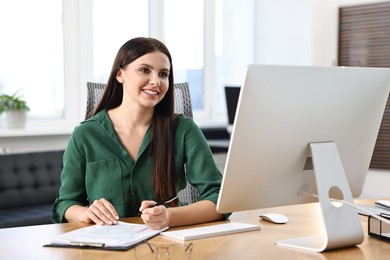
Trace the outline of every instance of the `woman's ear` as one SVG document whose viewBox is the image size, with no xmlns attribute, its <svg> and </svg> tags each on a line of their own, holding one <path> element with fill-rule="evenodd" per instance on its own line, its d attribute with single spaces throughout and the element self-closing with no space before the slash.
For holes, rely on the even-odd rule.
<svg viewBox="0 0 390 260">
<path fill-rule="evenodd" d="M 122 84 L 123 83 L 123 79 L 122 72 L 123 71 L 119 70 L 116 77 L 117 81 Z"/>
</svg>

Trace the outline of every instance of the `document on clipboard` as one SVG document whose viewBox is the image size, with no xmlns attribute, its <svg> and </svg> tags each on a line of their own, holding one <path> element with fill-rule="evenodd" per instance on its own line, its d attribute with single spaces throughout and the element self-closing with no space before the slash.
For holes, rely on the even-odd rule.
<svg viewBox="0 0 390 260">
<path fill-rule="evenodd" d="M 358 213 L 362 215 L 368 216 L 371 214 L 375 214 L 379 216 L 380 216 L 383 214 L 385 214 L 390 215 L 390 207 L 386 207 L 384 202 L 382 200 L 378 200 L 373 204 L 357 204 L 358 206 Z M 385 205 L 380 205 L 383 204 Z"/>
<path fill-rule="evenodd" d="M 381 208 L 383 208 L 389 211 L 390 211 L 390 200 L 377 200 L 375 203 L 375 205 Z"/>
<path fill-rule="evenodd" d="M 68 232 L 60 235 L 51 240 L 51 241 L 43 246 L 48 247 L 55 247 L 78 248 L 98 249 L 107 250 L 127 250 L 155 236 L 168 229 L 168 227 L 160 230 L 155 230 L 149 229 L 146 225 L 129 223 L 119 221 L 117 225 L 108 225 L 102 226 L 96 225 L 83 228 Z"/>
</svg>

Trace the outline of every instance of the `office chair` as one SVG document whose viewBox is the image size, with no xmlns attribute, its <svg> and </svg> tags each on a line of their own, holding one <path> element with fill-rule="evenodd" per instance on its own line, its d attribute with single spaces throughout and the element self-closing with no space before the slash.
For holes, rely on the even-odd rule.
<svg viewBox="0 0 390 260">
<path fill-rule="evenodd" d="M 174 84 L 174 103 L 175 113 L 182 114 L 188 117 L 193 117 L 192 109 L 192 105 L 190 95 L 188 81 L 183 83 L 178 83 Z M 103 93 L 105 88 L 105 84 L 91 82 L 87 82 L 87 103 L 86 114 L 85 119 L 88 119 L 92 114 L 94 108 L 98 103 Z M 180 203 L 187 205 L 198 201 L 199 194 L 196 188 L 187 182 L 187 186 L 182 190 L 178 193 Z"/>
</svg>

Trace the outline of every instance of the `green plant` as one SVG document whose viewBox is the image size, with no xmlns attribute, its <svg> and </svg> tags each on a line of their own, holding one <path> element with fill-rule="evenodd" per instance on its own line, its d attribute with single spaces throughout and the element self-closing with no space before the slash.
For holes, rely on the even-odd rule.
<svg viewBox="0 0 390 260">
<path fill-rule="evenodd" d="M 18 111 L 30 111 L 30 109 L 27 105 L 25 100 L 22 99 L 22 96 L 18 96 L 17 93 L 19 92 L 16 92 L 12 95 L 4 95 L 6 94 L 0 95 L 0 115 L 4 112 L 15 110 Z"/>
</svg>

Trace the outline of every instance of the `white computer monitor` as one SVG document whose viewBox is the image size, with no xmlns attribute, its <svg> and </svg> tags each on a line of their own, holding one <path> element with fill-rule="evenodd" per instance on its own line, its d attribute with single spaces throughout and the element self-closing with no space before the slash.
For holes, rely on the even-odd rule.
<svg viewBox="0 0 390 260">
<path fill-rule="evenodd" d="M 353 198 L 361 195 L 389 93 L 390 83 L 390 68 L 317 67 L 250 65 L 247 69 L 241 90 L 225 167 L 222 185 L 217 205 L 218 211 L 222 213 L 319 201 L 308 195 L 303 195 L 302 191 L 318 194 L 323 214 L 325 234 L 318 236 L 316 242 L 310 238 L 291 242 L 282 242 L 278 244 L 319 251 L 358 244 L 363 240 L 361 230 L 343 239 L 338 230 L 333 230 L 336 222 L 342 225 L 346 222 L 344 230 L 337 226 L 341 233 L 350 233 L 361 226 L 355 209 L 346 206 L 336 207 L 329 201 L 329 197 L 338 197 L 353 203 Z M 314 161 L 314 169 L 310 166 Z"/>
</svg>

